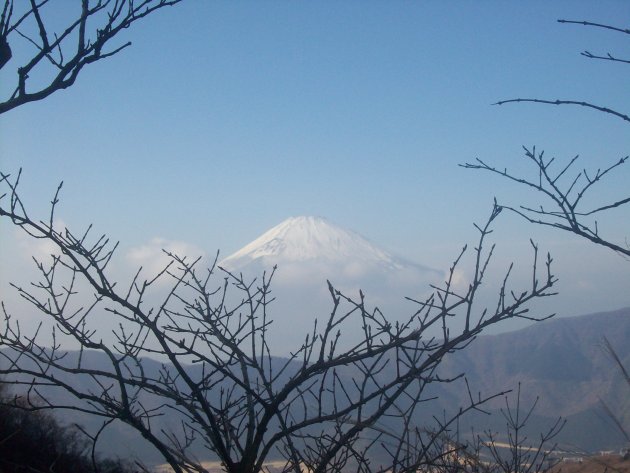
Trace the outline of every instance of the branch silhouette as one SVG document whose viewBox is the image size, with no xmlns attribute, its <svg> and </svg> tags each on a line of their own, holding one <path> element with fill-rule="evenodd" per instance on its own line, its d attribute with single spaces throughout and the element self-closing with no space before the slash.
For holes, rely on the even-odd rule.
<svg viewBox="0 0 630 473">
<path fill-rule="evenodd" d="M 130 46 L 132 42 L 125 42 L 108 50 L 107 46 L 126 29 L 138 21 L 165 7 L 173 6 L 182 0 L 107 0 L 95 2 L 88 0 L 81 0 L 80 9 L 75 17 L 67 19 L 65 26 L 54 30 L 50 30 L 49 22 L 43 18 L 53 10 L 46 10 L 53 2 L 49 0 L 33 0 L 21 2 L 15 5 L 13 0 L 5 0 L 0 19 L 0 70 L 11 64 L 11 59 L 18 60 L 13 55 L 11 44 L 19 39 L 26 41 L 34 50 L 33 55 L 15 67 L 16 75 L 15 87 L 9 97 L 0 100 L 0 115 L 27 103 L 41 100 L 60 90 L 66 89 L 73 84 L 84 67 L 112 56 Z M 31 76 L 38 76 L 38 81 L 30 81 Z M 28 87 L 32 84 L 36 84 L 32 90 Z"/>
<path fill-rule="evenodd" d="M 0 201 L 0 216 L 33 237 L 50 242 L 57 249 L 48 262 L 34 260 L 40 277 L 31 287 L 13 286 L 43 317 L 41 330 L 33 334 L 24 333 L 9 310 L 3 306 L 4 323 L 0 332 L 0 373 L 27 390 L 21 405 L 39 409 L 69 409 L 129 425 L 152 444 L 175 471 L 204 471 L 202 464 L 190 452 L 191 446 L 199 442 L 219 458 L 227 472 L 259 472 L 270 459 L 280 456 L 286 463 L 284 471 L 299 471 L 304 466 L 316 473 L 350 467 L 359 471 L 385 471 L 394 465 L 398 471 L 411 471 L 442 456 L 444 439 L 460 416 L 496 396 L 473 399 L 459 411 L 431 426 L 415 427 L 414 420 L 419 407 L 431 401 L 427 390 L 435 384 L 455 382 L 459 377 L 443 379 L 437 370 L 450 353 L 462 350 L 488 328 L 512 319 L 544 320 L 550 316 L 533 316 L 528 312 L 531 302 L 555 294 L 549 254 L 541 267 L 537 245 L 533 245 L 531 286 L 517 290 L 510 287 L 511 266 L 497 294 L 495 308 L 480 307 L 477 301 L 495 247 L 487 243 L 502 208 L 496 204 L 485 223 L 477 226 L 479 236 L 472 253 L 474 271 L 468 288 L 460 290 L 453 285 L 455 271 L 468 251 L 465 246 L 446 278 L 425 300 L 415 301 L 416 308 L 407 318 L 392 322 L 377 308 L 369 309 L 362 292 L 353 298 L 328 284 L 332 310 L 317 323 L 285 360 L 275 357 L 266 337 L 273 327 L 271 314 L 273 270 L 254 281 L 222 269 L 213 260 L 205 270 L 199 261 L 167 252 L 170 262 L 158 274 L 143 279 L 140 269 L 124 288 L 110 277 L 108 267 L 118 246 L 105 236 L 91 237 L 91 228 L 79 235 L 52 227 L 59 188 L 45 220 L 31 218 L 19 194 L 20 176 L 1 175 L 0 183 L 5 190 Z M 170 414 L 179 419 L 179 428 L 155 429 L 156 420 Z M 83 361 L 93 351 L 101 353 L 109 366 L 97 368 Z M 352 327 L 361 327 L 362 340 L 348 344 L 343 341 Z M 374 448 L 381 448 L 388 460 L 380 467 L 370 461 Z M 50 390 L 68 394 L 76 401 L 66 404 L 55 402 Z M 157 370 L 150 370 L 144 359 L 152 356 L 168 361 Z M 73 355 L 62 349 L 69 340 L 81 348 Z M 111 333 L 96 327 L 107 315 Z M 52 333 L 52 347 L 43 342 L 43 332 Z M 36 396 L 45 399 L 41 405 L 30 402 Z"/>
</svg>

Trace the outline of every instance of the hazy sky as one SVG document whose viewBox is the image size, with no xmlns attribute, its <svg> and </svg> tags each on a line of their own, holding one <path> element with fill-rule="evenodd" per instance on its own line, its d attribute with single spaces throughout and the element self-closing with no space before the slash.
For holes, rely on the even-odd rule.
<svg viewBox="0 0 630 473">
<path fill-rule="evenodd" d="M 502 167 L 524 169 L 522 146 L 535 146 L 562 161 L 580 153 L 586 168 L 603 167 L 630 153 L 630 128 L 621 120 L 585 109 L 527 104 L 492 106 L 499 99 L 522 97 L 580 99 L 628 111 L 628 66 L 583 58 L 580 51 L 627 54 L 629 36 L 605 30 L 556 23 L 557 18 L 593 21 L 627 27 L 630 20 L 630 3 L 626 1 L 572 1 L 390 2 L 187 2 L 160 12 L 123 33 L 116 45 L 131 39 L 133 47 L 83 70 L 75 85 L 40 102 L 26 105 L 0 116 L 0 168 L 7 173 L 23 168 L 23 194 L 34 215 L 43 216 L 59 180 L 65 181 L 58 217 L 71 228 L 82 229 L 90 223 L 121 243 L 120 257 L 139 262 L 162 244 L 227 256 L 289 216 L 317 214 L 356 231 L 391 251 L 428 266 L 446 268 L 461 246 L 475 236 L 472 223 L 487 218 L 494 195 L 505 203 L 537 202 L 534 196 L 489 175 L 462 169 L 456 165 L 479 157 Z M 564 234 L 538 230 L 506 214 L 496 227 L 498 273 L 511 260 L 528 265 L 530 235 L 555 255 L 561 293 L 547 308 L 569 315 L 630 305 L 630 261 Z M 20 279 L 30 245 L 21 240 L 4 220 L 0 225 L 1 290 L 5 298 L 8 280 Z M 600 222 L 601 231 L 618 242 L 630 235 L 630 212 L 625 209 Z M 606 183 L 600 195 L 613 199 L 629 195 L 630 169 L 625 169 Z M 76 2 L 63 2 L 49 13 L 52 22 L 80 7 Z M 5 97 L 12 84 L 11 66 L 0 72 L 0 90 Z M 12 45 L 18 55 L 29 46 Z"/>
</svg>

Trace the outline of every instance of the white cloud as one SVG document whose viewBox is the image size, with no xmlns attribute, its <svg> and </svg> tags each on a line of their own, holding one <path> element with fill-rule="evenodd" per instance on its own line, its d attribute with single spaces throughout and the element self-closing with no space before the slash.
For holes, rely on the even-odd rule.
<svg viewBox="0 0 630 473">
<path fill-rule="evenodd" d="M 129 249 L 125 255 L 127 262 L 136 268 L 142 266 L 145 277 L 152 277 L 156 275 L 166 267 L 172 259 L 165 252 L 170 253 L 178 257 L 182 258 L 186 257 L 187 261 L 192 262 L 200 257 L 205 258 L 206 254 L 203 250 L 189 243 L 181 241 L 169 240 L 159 237 L 155 237 L 148 242 L 139 246 Z"/>
<path fill-rule="evenodd" d="M 459 292 L 463 292 L 467 290 L 470 284 L 469 278 L 466 275 L 464 269 L 456 268 L 453 273 L 452 282 L 452 289 Z"/>
<path fill-rule="evenodd" d="M 21 252 L 23 257 L 29 259 L 34 258 L 41 262 L 45 262 L 53 255 L 60 255 L 61 253 L 58 247 L 51 240 L 36 238 L 28 234 L 20 228 L 16 228 L 14 233 L 17 245 Z M 55 220 L 53 223 L 53 228 L 60 233 L 64 232 L 66 228 L 65 222 L 61 220 Z"/>
</svg>

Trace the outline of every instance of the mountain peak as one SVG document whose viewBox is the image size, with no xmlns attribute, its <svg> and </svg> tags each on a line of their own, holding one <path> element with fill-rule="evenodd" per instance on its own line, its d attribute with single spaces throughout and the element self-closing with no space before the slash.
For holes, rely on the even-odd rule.
<svg viewBox="0 0 630 473">
<path fill-rule="evenodd" d="M 238 269 L 254 261 L 260 261 L 266 265 L 287 262 L 325 261 L 336 262 L 352 260 L 364 263 L 372 263 L 394 267 L 400 266 L 395 257 L 370 242 L 359 234 L 343 228 L 322 217 L 306 216 L 298 216 L 288 218 L 221 262 L 222 266 L 232 269 Z"/>
</svg>

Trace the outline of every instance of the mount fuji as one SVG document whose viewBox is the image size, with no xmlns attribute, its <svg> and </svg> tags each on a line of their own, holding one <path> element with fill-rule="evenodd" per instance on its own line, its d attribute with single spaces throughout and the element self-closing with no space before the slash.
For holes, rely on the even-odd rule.
<svg viewBox="0 0 630 473">
<path fill-rule="evenodd" d="M 364 266 L 389 272 L 407 270 L 413 268 L 421 272 L 434 272 L 429 268 L 415 264 L 399 258 L 376 246 L 360 235 L 334 224 L 322 217 L 301 216 L 289 218 L 266 232 L 256 239 L 222 261 L 221 266 L 233 271 L 258 266 L 270 268 L 274 265 L 293 264 L 309 265 L 314 263 L 332 266 L 343 266 L 349 269 Z M 349 276 L 355 274 L 350 270 Z"/>
<path fill-rule="evenodd" d="M 328 316 L 332 306 L 327 281 L 348 296 L 356 299 L 361 289 L 366 296 L 366 302 L 372 307 L 377 306 L 386 313 L 392 321 L 409 315 L 414 311 L 405 297 L 424 298 L 429 291 L 429 284 L 437 282 L 445 276 L 442 272 L 400 258 L 372 243 L 357 233 L 343 228 L 321 217 L 300 216 L 289 218 L 266 232 L 219 263 L 219 266 L 233 273 L 241 273 L 247 277 L 257 277 L 277 266 L 271 287 L 275 298 L 273 309 L 274 330 L 278 336 L 278 343 L 284 343 L 310 331 L 315 318 Z"/>
</svg>

